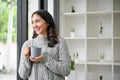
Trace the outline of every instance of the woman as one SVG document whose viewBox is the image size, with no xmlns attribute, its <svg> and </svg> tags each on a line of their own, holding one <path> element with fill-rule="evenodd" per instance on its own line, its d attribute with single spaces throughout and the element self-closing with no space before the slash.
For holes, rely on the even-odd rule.
<svg viewBox="0 0 120 80">
<path fill-rule="evenodd" d="M 55 24 L 52 17 L 48 12 L 49 11 L 43 10 L 38 10 L 32 14 L 32 26 L 34 31 L 33 38 L 32 40 L 28 40 L 23 44 L 21 54 L 21 58 L 18 71 L 21 78 L 24 79 L 28 78 L 28 80 L 65 80 L 65 76 L 69 75 L 70 71 L 70 57 L 68 51 L 68 49 L 66 43 L 64 39 L 57 36 Z M 30 57 L 30 47 L 33 46 L 37 47 L 42 48 L 41 55 L 38 57 L 34 58 L 34 59 Z"/>
</svg>

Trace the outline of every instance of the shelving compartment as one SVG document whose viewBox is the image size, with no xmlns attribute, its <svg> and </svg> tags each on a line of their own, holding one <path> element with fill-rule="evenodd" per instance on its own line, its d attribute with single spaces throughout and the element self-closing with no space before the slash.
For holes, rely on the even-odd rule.
<svg viewBox="0 0 120 80">
<path fill-rule="evenodd" d="M 113 0 L 113 10 L 116 11 L 120 11 L 120 0 Z"/>
<path fill-rule="evenodd" d="M 116 65 L 120 65 L 120 39 L 114 39 L 114 62 Z"/>
<path fill-rule="evenodd" d="M 100 36 L 101 27 L 102 25 L 102 32 L 101 37 L 111 38 L 113 34 L 113 33 L 112 29 L 113 31 L 112 20 L 111 14 L 88 14 L 87 17 L 87 37 L 100 37 L 99 34 Z"/>
<path fill-rule="evenodd" d="M 85 2 L 85 0 L 60 0 L 60 13 L 71 13 L 71 9 L 73 5 L 76 13 L 77 12 L 82 13 L 86 11 Z"/>
<path fill-rule="evenodd" d="M 120 80 L 120 65 L 115 65 L 114 68 L 114 80 Z"/>
<path fill-rule="evenodd" d="M 70 33 L 74 28 L 74 37 L 85 37 L 86 33 L 85 35 L 85 28 L 86 30 L 85 23 L 85 16 L 83 15 L 81 16 L 62 16 L 60 20 L 61 21 L 60 24 L 60 35 L 63 37 L 70 37 Z"/>
<path fill-rule="evenodd" d="M 113 22 L 114 26 L 114 37 L 120 37 L 120 13 L 114 13 L 114 24 Z"/>
<path fill-rule="evenodd" d="M 86 52 L 85 47 L 85 43 L 84 39 L 78 40 L 80 39 L 77 40 L 73 39 L 70 39 L 66 40 L 68 47 L 71 58 L 73 58 L 74 56 L 74 54 L 78 53 L 78 63 L 76 64 L 84 64 L 86 60 L 86 57 L 85 50 Z M 75 59 L 76 58 L 74 58 L 74 59 Z"/>
<path fill-rule="evenodd" d="M 87 0 L 87 12 L 94 12 L 107 11 L 112 11 L 112 5 L 113 7 L 112 0 Z"/>
<path fill-rule="evenodd" d="M 113 60 L 112 55 L 112 43 L 111 39 L 88 39 L 87 42 L 87 61 L 89 65 L 89 63 L 92 64 L 99 64 L 99 63 L 101 64 L 106 63 L 106 65 L 112 64 L 112 58 Z M 101 55 L 105 55 L 104 56 L 103 62 L 100 63 L 101 60 Z"/>
<path fill-rule="evenodd" d="M 88 70 L 87 74 L 88 72 L 87 76 L 87 80 L 100 80 L 100 76 L 104 77 L 103 78 L 102 80 L 112 80 L 112 66 L 110 65 L 105 66 L 107 65 L 100 65 L 102 66 L 98 65 L 88 65 L 87 68 L 88 66 Z"/>
</svg>

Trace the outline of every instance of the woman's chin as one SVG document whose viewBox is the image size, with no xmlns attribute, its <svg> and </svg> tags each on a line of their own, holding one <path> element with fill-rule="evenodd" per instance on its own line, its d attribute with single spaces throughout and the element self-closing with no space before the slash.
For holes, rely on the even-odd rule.
<svg viewBox="0 0 120 80">
<path fill-rule="evenodd" d="M 42 32 L 40 30 L 39 32 L 35 32 L 38 34 L 42 34 Z"/>
<path fill-rule="evenodd" d="M 38 34 L 40 34 L 40 32 L 35 32 Z"/>
</svg>

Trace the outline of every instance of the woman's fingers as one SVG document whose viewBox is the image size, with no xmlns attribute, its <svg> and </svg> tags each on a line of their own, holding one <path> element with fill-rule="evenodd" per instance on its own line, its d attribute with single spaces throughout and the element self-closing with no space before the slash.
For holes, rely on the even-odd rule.
<svg viewBox="0 0 120 80">
<path fill-rule="evenodd" d="M 41 62 L 44 58 L 44 56 L 42 55 L 39 56 L 34 58 L 30 57 L 30 60 L 34 62 Z"/>
<path fill-rule="evenodd" d="M 31 57 L 30 56 L 29 52 L 30 54 L 30 47 L 28 47 L 24 49 L 24 56 L 27 58 Z"/>
</svg>

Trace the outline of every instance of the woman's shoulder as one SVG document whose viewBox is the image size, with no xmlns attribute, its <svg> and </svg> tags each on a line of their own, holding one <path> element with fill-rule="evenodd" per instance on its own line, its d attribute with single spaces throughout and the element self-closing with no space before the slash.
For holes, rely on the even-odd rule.
<svg viewBox="0 0 120 80">
<path fill-rule="evenodd" d="M 58 40 L 59 38 L 59 44 L 58 42 L 59 49 L 64 50 L 62 49 L 67 50 L 68 50 L 67 42 L 66 41 L 63 37 L 59 37 Z"/>
<path fill-rule="evenodd" d="M 66 41 L 63 37 L 58 37 L 59 43 L 59 44 L 63 44 L 67 42 Z"/>
<path fill-rule="evenodd" d="M 62 37 L 58 37 L 59 42 L 65 41 L 66 40 Z"/>
</svg>

